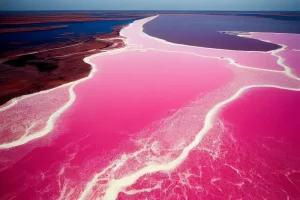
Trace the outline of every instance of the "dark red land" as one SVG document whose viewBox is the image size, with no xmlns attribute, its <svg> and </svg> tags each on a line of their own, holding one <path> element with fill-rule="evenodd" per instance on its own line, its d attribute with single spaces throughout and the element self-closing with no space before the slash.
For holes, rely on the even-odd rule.
<svg viewBox="0 0 300 200">
<path fill-rule="evenodd" d="M 56 22 L 54 23 L 61 22 L 84 22 L 91 21 L 110 20 L 130 20 L 134 18 L 120 16 L 119 18 L 115 17 L 110 18 L 96 17 L 91 16 L 89 15 L 93 13 L 69 13 L 71 14 L 64 13 L 60 13 L 56 14 L 50 13 L 52 14 L 47 14 L 27 15 L 6 15 L 1 17 L 0 25 L 9 25 L 30 24 L 45 23 L 49 23 Z"/>
<path fill-rule="evenodd" d="M 22 50 L 11 52 L 6 52 L 5 55 L 1 55 L 2 60 L 0 64 L 0 86 L 1 90 L 0 95 L 0 105 L 1 105 L 16 97 L 41 91 L 56 87 L 60 85 L 86 77 L 90 72 L 91 66 L 83 61 L 84 57 L 112 48 L 119 48 L 124 46 L 123 40 L 119 39 L 111 40 L 106 40 L 109 38 L 113 38 L 119 36 L 120 27 L 116 27 L 114 32 L 106 35 L 98 36 L 85 37 L 72 42 L 64 43 L 50 44 L 49 46 L 37 47 L 33 50 Z"/>
<path fill-rule="evenodd" d="M 52 88 L 84 77 L 88 75 L 91 69 L 89 65 L 83 62 L 83 58 L 101 51 L 101 50 L 109 48 L 117 41 L 117 45 L 113 48 L 124 47 L 123 40 L 97 40 L 98 36 L 83 37 L 74 39 L 70 33 L 66 33 L 63 37 L 70 36 L 71 40 L 67 42 L 62 42 L 40 46 L 20 49 L 16 51 L 6 52 L 0 55 L 0 106 L 13 98 L 24 95 Z M 40 13 L 24 15 L 9 15 L 1 16 L 0 25 L 34 24 L 37 23 L 63 22 L 79 22 L 90 21 L 127 19 L 140 18 L 148 16 L 152 16 L 158 14 L 169 14 L 178 12 L 111 12 L 111 17 L 99 17 L 91 14 L 101 14 L 104 12 L 86 12 L 82 13 L 56 13 L 40 14 Z M 24 28 L 3 28 L 0 31 L 37 31 L 36 28 L 45 30 L 56 26 L 36 27 Z M 103 38 L 111 38 L 119 35 L 119 27 L 114 33 L 100 37 Z M 218 12 L 204 12 L 201 14 L 221 14 Z M 200 12 L 179 12 L 188 14 L 198 13 Z M 236 14 L 235 12 L 225 12 L 224 14 Z M 286 15 L 282 13 L 279 15 Z"/>
<path fill-rule="evenodd" d="M 58 26 L 49 26 L 37 27 L 33 27 L 17 28 L 4 28 L 0 29 L 0 33 L 5 33 L 22 32 L 39 31 L 44 31 L 56 29 L 65 28 L 69 26 L 67 25 L 62 25 Z"/>
</svg>

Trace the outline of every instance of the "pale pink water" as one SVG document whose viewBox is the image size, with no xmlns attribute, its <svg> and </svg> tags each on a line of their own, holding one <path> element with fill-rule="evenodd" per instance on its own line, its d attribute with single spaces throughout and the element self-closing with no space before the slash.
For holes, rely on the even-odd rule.
<svg viewBox="0 0 300 200">
<path fill-rule="evenodd" d="M 1 159 L 0 179 L 5 181 L 0 190 L 0 197 L 4 199 L 79 199 L 87 191 L 86 199 L 103 198 L 112 180 L 126 177 L 149 165 L 157 163 L 170 165 L 195 138 L 204 125 L 205 117 L 218 103 L 230 98 L 241 88 L 251 85 L 264 85 L 287 88 L 286 89 L 264 88 L 248 89 L 221 108 L 210 122 L 214 126 L 205 133 L 204 137 L 189 153 L 173 171 L 160 171 L 158 165 L 155 172 L 137 176 L 137 181 L 119 191 L 115 190 L 119 199 L 261 199 L 299 199 L 300 195 L 298 190 L 300 169 L 298 145 L 299 120 L 297 103 L 300 97 L 298 91 L 288 91 L 300 88 L 300 81 L 283 74 L 283 67 L 277 63 L 277 57 L 268 52 L 241 52 L 166 44 L 140 33 L 142 25 L 149 19 L 138 20 L 122 31 L 130 47 L 119 52 L 102 54 L 89 59 L 95 64 L 97 70 L 92 77 L 76 85 L 74 89 L 76 100 L 55 122 L 55 128 L 47 135 L 20 146 L 0 151 Z M 43 122 L 60 106 L 64 105 L 71 98 L 66 93 L 67 89 L 60 89 L 41 95 L 37 95 L 20 102 L 10 109 L 26 112 L 18 121 L 0 122 L 9 127 L 17 126 L 17 122 L 36 121 L 39 113 Z M 285 64 L 297 65 L 295 59 L 289 59 L 289 51 L 285 50 L 275 55 L 287 54 Z M 13 140 L 8 131 L 1 139 L 1 143 Z M 256 34 L 257 39 L 275 40 L 274 35 L 270 34 L 264 38 Z M 240 65 L 230 64 L 220 57 L 231 58 Z M 87 185 L 96 174 L 98 178 L 89 190 Z M 300 41 L 300 37 L 295 37 L 293 41 Z M 23 129 L 16 135 L 21 136 Z M 23 109 L 26 102 L 29 107 Z M 25 117 L 27 112 L 31 117 Z M 6 110 L 7 115 L 12 114 Z"/>
<path fill-rule="evenodd" d="M 0 118 L 1 130 L 0 139 L 1 143 L 7 143 L 18 139 L 23 136 L 26 129 L 30 128 L 33 122 L 35 123 L 31 128 L 27 134 L 30 135 L 35 132 L 40 131 L 44 128 L 49 116 L 57 110 L 62 106 L 69 100 L 69 93 L 68 91 L 69 87 L 65 86 L 48 92 L 35 95 L 20 101 L 17 105 L 7 109 L 1 112 Z"/>
<path fill-rule="evenodd" d="M 300 75 L 300 64 L 299 66 L 300 60 L 300 51 L 299 34 L 290 34 L 270 33 L 251 33 L 251 37 L 263 40 L 268 40 L 271 42 L 279 44 L 284 45 L 286 46 L 286 50 L 280 51 L 277 55 L 281 56 L 285 61 L 283 62 L 292 69 L 293 73 L 299 77 Z"/>
<path fill-rule="evenodd" d="M 300 77 L 300 65 L 297 63 L 300 63 L 300 51 L 288 50 L 286 50 L 279 53 L 277 54 L 279 55 L 285 59 L 284 63 L 289 66 L 292 66 L 292 72 L 299 77 Z"/>
<path fill-rule="evenodd" d="M 251 33 L 251 35 L 253 38 L 257 38 L 261 40 L 265 40 L 269 41 L 273 43 L 282 44 L 287 46 L 287 49 L 300 49 L 300 45 L 298 41 L 299 39 L 299 34 L 290 34 L 286 35 L 285 33 Z"/>
</svg>

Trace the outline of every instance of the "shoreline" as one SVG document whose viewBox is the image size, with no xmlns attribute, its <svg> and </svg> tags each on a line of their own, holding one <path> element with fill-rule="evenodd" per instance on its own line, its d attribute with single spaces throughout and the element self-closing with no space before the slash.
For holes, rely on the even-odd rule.
<svg viewBox="0 0 300 200">
<path fill-rule="evenodd" d="M 41 130 L 32 134 L 28 135 L 26 134 L 22 137 L 14 141 L 0 144 L 0 149 L 8 149 L 22 145 L 23 145 L 31 141 L 42 137 L 46 135 L 52 131 L 55 125 L 55 122 L 59 116 L 63 113 L 73 104 L 76 99 L 76 95 L 74 92 L 74 87 L 78 84 L 92 78 L 94 74 L 97 70 L 96 65 L 91 62 L 90 63 L 90 59 L 100 55 L 101 54 L 110 53 L 115 51 L 119 51 L 126 48 L 126 44 L 123 40 L 125 39 L 119 37 L 119 38 L 115 39 L 117 34 L 118 36 L 121 29 L 127 26 L 121 26 L 123 27 L 118 27 L 117 31 L 112 32 L 114 33 L 108 34 L 103 36 L 104 40 L 122 40 L 122 45 L 94 54 L 88 56 L 83 58 L 83 62 L 89 65 L 91 69 L 88 76 L 72 81 L 50 89 L 41 91 L 27 95 L 20 96 L 12 99 L 5 104 L 0 107 L 0 112 L 7 110 L 11 108 L 16 105 L 19 101 L 24 100 L 33 96 L 41 94 L 46 94 L 50 92 L 54 91 L 60 88 L 68 87 L 69 98 L 67 102 L 61 107 L 49 116 L 49 118 L 46 123 L 46 126 Z"/>
<path fill-rule="evenodd" d="M 14 98 L 53 88 L 88 76 L 88 75 L 92 67 L 83 61 L 84 58 L 90 55 L 117 48 L 121 48 L 125 45 L 123 41 L 119 36 L 122 26 L 118 27 L 114 27 L 114 32 L 100 36 L 92 36 L 88 39 L 84 39 L 80 41 L 77 41 L 73 44 L 65 46 L 61 46 L 60 44 L 52 44 L 61 47 L 57 47 L 21 53 L 16 52 L 9 54 L 3 59 L 7 59 L 1 63 L 1 69 L 0 86 L 2 90 L 0 94 L 0 105 L 5 105 L 5 103 Z M 45 79 L 41 83 L 40 79 Z M 67 68 L 68 66 L 68 70 L 64 70 Z"/>
<path fill-rule="evenodd" d="M 98 53 L 94 53 L 91 55 L 83 58 L 83 61 L 91 66 L 91 70 L 88 76 L 82 78 L 78 80 L 63 84 L 57 87 L 52 88 L 48 90 L 44 90 L 39 92 L 21 96 L 13 99 L 10 101 L 6 103 L 9 105 L 3 104 L 5 105 L 0 106 L 0 111 L 4 111 L 11 108 L 12 107 L 18 103 L 18 101 L 28 98 L 37 94 L 42 94 L 47 93 L 59 88 L 64 87 L 70 86 L 69 90 L 70 96 L 70 100 L 65 104 L 68 106 L 61 111 L 59 111 L 60 109 L 52 115 L 50 115 L 55 117 L 50 117 L 47 123 L 47 125 L 49 121 L 51 125 L 51 129 L 47 128 L 47 133 L 51 131 L 54 125 L 54 123 L 57 117 L 62 113 L 75 101 L 75 97 L 73 93 L 73 87 L 78 83 L 82 81 L 86 80 L 92 77 L 94 72 L 95 72 L 96 68 L 94 69 L 95 65 L 89 60 L 100 55 L 107 54 L 104 52 L 100 52 Z M 141 35 L 145 35 L 161 42 L 166 43 L 170 45 L 181 46 L 188 46 L 186 45 L 176 44 L 168 42 L 158 38 L 152 38 L 154 37 L 148 35 L 141 30 Z M 110 50 L 106 52 L 110 54 L 115 52 L 124 51 L 126 48 L 126 42 L 129 38 L 125 38 L 122 40 L 125 45 L 124 47 L 111 50 Z M 24 144 L 34 139 L 30 139 L 30 140 L 23 142 L 14 144 L 6 145 L 7 144 L 0 145 L 0 148 L 6 148 L 6 147 L 10 148 L 15 146 L 19 146 L 20 144 Z M 234 60 L 228 58 L 224 58 L 209 56 L 205 56 L 201 55 L 201 57 L 209 57 L 215 59 L 224 59 L 231 63 L 231 64 L 239 66 L 238 65 L 240 64 L 235 63 Z M 119 30 L 118 35 L 122 37 L 124 37 L 123 33 L 124 27 L 123 28 Z M 133 22 L 126 26 L 127 28 L 135 23 Z M 285 71 L 278 71 L 278 72 L 282 73 L 285 73 Z M 45 134 L 42 134 L 42 136 L 35 137 L 38 138 L 44 136 Z M 109 36 L 108 39 L 114 39 L 114 37 L 110 38 Z M 256 70 L 261 70 L 254 68 L 250 68 Z M 268 70 L 260 69 L 264 71 L 268 71 L 270 70 Z M 272 70 L 271 69 L 272 73 L 277 71 Z M 111 33 L 114 35 L 115 33 L 116 32 Z M 284 60 L 280 60 L 281 63 Z M 227 51 L 231 51 L 233 50 L 229 50 Z M 69 101 L 71 101 L 70 105 Z M 59 113 L 58 115 L 55 113 Z M 36 134 L 39 135 L 40 133 Z M 184 53 L 186 52 L 181 52 Z M 192 54 L 194 53 L 189 53 Z M 243 67 L 246 68 L 248 67 Z"/>
<path fill-rule="evenodd" d="M 63 121 L 66 119 L 62 114 L 73 105 L 77 98 L 79 99 L 79 103 L 81 103 L 82 96 L 89 99 L 89 95 L 79 95 L 79 84 L 77 90 L 78 94 L 74 90 L 75 86 L 81 82 L 90 79 L 92 83 L 89 82 L 85 89 L 93 84 L 98 89 L 97 85 L 92 81 L 98 78 L 93 78 L 97 69 L 102 69 L 102 62 L 93 62 L 92 59 L 99 58 L 98 60 L 105 60 L 104 56 L 114 55 L 114 54 L 134 52 L 141 53 L 147 52 L 168 53 L 170 59 L 174 56 L 181 54 L 188 54 L 191 56 L 198 56 L 199 59 L 217 60 L 226 63 L 223 67 L 233 71 L 237 77 L 238 80 L 235 79 L 231 82 L 234 86 L 226 88 L 218 88 L 212 91 L 213 95 L 207 97 L 209 100 L 209 104 L 204 104 L 204 107 L 208 109 L 203 111 L 203 107 L 200 107 L 201 110 L 194 113 L 202 115 L 204 119 L 200 118 L 194 119 L 197 121 L 192 125 L 199 124 L 203 125 L 192 129 L 194 131 L 189 133 L 192 140 L 189 140 L 184 137 L 185 131 L 184 126 L 190 123 L 185 124 L 186 120 L 189 120 L 193 113 L 183 113 L 187 115 L 181 116 L 180 111 L 170 117 L 177 119 L 176 117 L 180 118 L 180 121 L 172 120 L 165 122 L 168 120 L 163 119 L 165 127 L 170 133 L 162 132 L 167 135 L 169 134 L 174 136 L 164 138 L 170 142 L 171 137 L 177 141 L 176 135 L 184 140 L 184 143 L 178 148 L 179 154 L 170 154 L 169 158 L 164 160 L 165 156 L 169 156 L 168 151 L 165 155 L 162 151 L 164 150 L 164 146 L 161 147 L 159 143 L 164 142 L 162 138 L 157 138 L 152 135 L 148 136 L 142 135 L 142 138 L 136 137 L 128 139 L 132 140 L 127 147 L 135 142 L 139 142 L 134 139 L 148 139 L 149 141 L 142 140 L 142 145 L 138 147 L 137 151 L 130 149 L 131 148 L 114 149 L 116 156 L 109 160 L 103 165 L 98 166 L 93 157 L 85 163 L 83 165 L 79 160 L 80 166 L 79 176 L 82 171 L 84 174 L 83 179 L 79 179 L 83 182 L 77 182 L 78 179 L 71 177 L 72 178 L 66 176 L 70 171 L 69 167 L 74 171 L 73 165 L 64 165 L 60 168 L 54 168 L 52 175 L 49 169 L 49 176 L 56 176 L 59 171 L 59 181 L 61 176 L 66 180 L 70 178 L 70 182 L 63 182 L 64 190 L 55 191 L 54 196 L 57 192 L 61 198 L 79 199 L 83 200 L 84 199 L 98 198 L 111 200 L 119 198 L 119 195 L 123 197 L 127 195 L 136 195 L 139 197 L 144 192 L 151 194 L 162 188 L 162 184 L 164 184 L 162 177 L 166 176 L 167 182 L 168 180 L 167 175 L 171 175 L 171 173 L 178 173 L 182 171 L 172 171 L 182 168 L 185 161 L 191 159 L 191 155 L 194 150 L 201 145 L 202 139 L 209 134 L 217 123 L 223 123 L 215 121 L 222 109 L 229 104 L 237 100 L 241 97 L 248 91 L 250 91 L 254 88 L 276 88 L 282 90 L 287 90 L 300 91 L 300 84 L 297 82 L 299 78 L 295 77 L 291 72 L 289 67 L 285 65 L 284 60 L 279 54 L 277 56 L 278 50 L 266 53 L 275 57 L 276 63 L 280 66 L 282 71 L 267 68 L 268 66 L 264 68 L 253 68 L 257 66 L 246 66 L 238 62 L 228 54 L 223 57 L 223 51 L 220 53 L 218 49 L 215 50 L 216 54 L 212 54 L 213 52 L 211 49 L 183 47 L 182 45 L 167 44 L 162 45 L 164 42 L 156 38 L 150 38 L 143 32 L 143 28 L 140 27 L 139 20 L 137 20 L 127 26 L 120 31 L 119 35 L 126 37 L 121 39 L 125 45 L 125 47 L 96 53 L 83 58 L 83 61 L 91 66 L 91 71 L 88 76 L 81 79 L 46 91 L 42 91 L 41 94 L 53 91 L 56 91 L 57 88 L 66 87 L 69 97 L 66 103 L 65 103 L 51 114 L 47 121 L 46 125 L 42 130 L 37 132 L 30 129 L 36 125 L 32 124 L 29 128 L 26 128 L 26 133 L 14 143 L 4 146 L 0 145 L 0 150 L 10 150 L 10 148 L 20 146 L 18 150 L 22 149 L 21 145 L 28 143 L 29 147 L 31 145 L 29 142 L 35 139 L 43 137 L 49 134 L 49 136 L 45 137 L 45 140 L 52 136 L 52 133 L 57 133 L 57 131 L 53 131 L 56 125 L 56 120 L 61 116 Z M 89 122 L 88 126 L 84 125 L 87 129 L 82 129 L 84 126 L 80 126 L 82 131 L 78 131 L 77 133 L 83 132 L 81 133 L 88 138 L 87 143 L 79 145 L 79 142 L 75 140 L 70 140 L 70 145 L 71 144 L 76 144 L 75 152 L 70 149 L 75 155 L 69 162 L 73 161 L 77 155 L 77 153 L 80 154 L 78 157 L 89 156 L 93 152 L 84 152 L 89 154 L 81 154 L 85 151 L 84 149 L 86 144 L 90 145 L 91 138 L 89 138 L 89 134 L 94 131 L 94 135 L 98 135 L 98 139 L 101 140 L 101 136 L 106 136 L 96 131 L 98 130 L 88 127 L 94 123 Z M 74 108 L 79 114 L 77 119 L 84 119 L 88 120 L 90 118 L 82 118 L 82 110 L 87 110 L 91 115 L 97 116 L 97 114 L 105 116 L 105 113 L 94 110 L 92 106 L 96 106 L 97 104 L 108 105 L 103 103 L 100 103 L 96 100 L 89 109 L 88 104 L 81 104 L 81 110 L 75 107 Z M 142 190 L 138 188 L 139 181 L 145 181 L 146 185 L 148 180 L 152 180 L 152 177 L 155 182 L 157 178 L 162 183 Z M 17 102 L 15 102 L 13 98 L 8 105 L 6 110 L 13 108 L 14 110 L 14 105 L 18 106 Z M 198 109 L 194 102 L 190 105 L 192 110 Z M 71 131 L 69 139 L 76 135 L 76 131 Z M 105 152 L 97 152 L 97 158 L 102 156 Z M 139 158 L 139 162 L 135 164 L 131 159 Z M 199 68 L 206 63 L 199 60 Z M 174 132 L 170 129 L 173 125 L 174 122 L 176 131 Z M 60 151 L 60 146 L 54 146 L 57 144 L 53 144 L 53 147 Z M 35 155 L 35 160 L 40 158 L 37 154 L 32 155 L 32 159 Z M 114 66 L 106 62 L 108 69 Z M 284 51 L 286 46 L 282 46 L 279 50 Z M 177 131 L 176 122 L 181 125 Z M 157 142 L 157 146 L 151 143 L 153 140 Z M 32 108 L 31 112 L 38 113 L 38 110 L 33 110 Z M 176 142 L 171 144 L 177 149 Z M 87 93 L 81 93 L 84 94 L 88 94 L 87 90 L 80 90 Z M 73 124 L 73 120 L 77 117 L 69 119 Z M 132 29 L 132 32 L 125 32 L 129 29 Z M 249 58 L 254 55 L 249 52 Z M 248 79 L 247 75 L 254 75 Z M 203 105 L 202 101 L 198 101 L 199 104 Z M 68 126 L 68 122 L 64 121 L 65 125 Z M 66 131 L 61 137 L 68 134 Z M 58 125 L 61 130 L 65 128 Z M 171 153 L 176 150 L 171 148 Z M 15 107 L 17 111 L 21 107 Z M 150 115 L 146 111 L 144 115 Z M 66 140 L 61 141 L 64 145 Z M 27 162 L 28 166 L 33 163 Z M 12 171 L 19 168 L 12 168 Z M 141 19 L 145 23 L 146 19 Z M 143 42 L 148 39 L 148 43 Z M 147 58 L 143 60 L 147 63 Z M 97 146 L 91 146 L 91 148 L 95 148 Z M 76 170 L 71 173 L 76 174 Z M 137 54 L 132 57 L 140 55 L 141 54 Z M 39 93 L 35 93 L 30 96 L 38 94 Z M 0 112 L 3 107 L 0 106 Z M 100 93 L 104 91 L 98 90 Z M 46 94 L 43 98 L 47 98 Z M 149 150 L 150 154 L 146 154 Z M 121 57 L 126 60 L 126 57 Z M 118 98 L 119 93 L 116 93 Z M 83 138 L 79 137 L 80 141 Z M 28 146 L 23 147 L 28 149 Z M 237 76 L 241 77 L 239 80 Z M 154 101 L 153 104 L 157 106 Z M 136 196 L 129 196 L 133 198 Z M 137 25 L 137 27 L 131 27 Z M 255 53 L 261 53 L 260 51 Z M 137 62 L 133 62 L 135 65 Z M 97 90 L 94 90 L 96 94 Z M 51 98 L 51 95 L 47 96 Z M 155 131 L 151 130 L 151 133 Z M 38 143 L 38 140 L 34 145 Z M 63 154 L 57 154 L 62 156 Z M 203 163 L 197 163 L 201 165 Z M 23 165 L 21 165 L 23 171 Z M 65 170 L 67 174 L 64 174 Z M 171 54 L 176 52 L 176 54 Z M 103 55 L 104 57 L 100 59 Z M 193 171 L 191 171 L 192 175 Z M 247 73 L 240 73 L 245 72 Z"/>
<path fill-rule="evenodd" d="M 192 151 L 201 141 L 204 136 L 213 126 L 213 122 L 212 122 L 215 117 L 224 106 L 236 100 L 247 91 L 253 88 L 274 88 L 286 90 L 296 91 L 300 91 L 300 88 L 284 87 L 279 85 L 263 84 L 256 84 L 252 85 L 247 85 L 238 89 L 234 94 L 227 99 L 216 104 L 206 115 L 204 123 L 204 127 L 197 134 L 192 142 L 185 147 L 180 156 L 169 162 L 164 164 L 154 164 L 146 166 L 124 177 L 117 179 L 110 180 L 107 187 L 104 193 L 103 200 L 110 199 L 117 199 L 119 193 L 126 190 L 126 188 L 132 186 L 140 178 L 148 174 L 152 174 L 158 172 L 166 172 L 171 171 L 180 165 L 187 157 L 190 151 Z M 277 49 L 270 52 L 265 52 L 270 55 L 270 53 L 278 59 L 277 62 L 284 70 L 280 71 L 264 69 L 250 68 L 250 70 L 260 70 L 268 72 L 278 72 L 289 77 L 293 79 L 298 80 L 299 79 L 290 73 L 290 68 L 284 65 L 284 59 L 276 55 L 277 52 L 286 48 L 283 46 L 279 49 Z M 86 186 L 85 190 L 81 195 L 79 199 L 86 199 L 91 193 L 91 191 L 102 173 L 102 171 L 94 176 Z M 167 44 L 177 46 L 184 46 L 184 45 L 167 42 L 158 38 L 149 37 L 151 38 Z M 143 28 L 141 28 L 138 34 L 143 37 L 144 36 L 150 36 L 143 32 Z M 229 58 L 225 59 L 234 65 L 238 65 Z M 207 56 L 204 55 L 203 57 L 209 57 L 217 59 L 221 57 Z M 165 49 L 160 51 L 166 51 Z M 244 68 L 248 67 L 241 67 Z"/>
</svg>

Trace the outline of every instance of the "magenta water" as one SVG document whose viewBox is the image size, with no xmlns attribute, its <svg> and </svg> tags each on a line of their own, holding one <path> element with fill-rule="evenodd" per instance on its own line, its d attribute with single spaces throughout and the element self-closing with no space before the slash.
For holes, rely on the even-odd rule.
<svg viewBox="0 0 300 200">
<path fill-rule="evenodd" d="M 293 42 L 298 44 L 300 37 L 294 34 L 292 42 L 287 40 L 292 35 L 284 34 L 279 38 L 272 33 L 264 34 L 253 34 L 252 37 L 277 43 L 279 39 L 286 46 L 272 52 L 247 52 L 178 45 L 165 42 L 152 37 L 142 32 L 142 26 L 154 18 L 146 18 L 135 22 L 121 31 L 121 35 L 127 38 L 125 48 L 96 55 L 86 59 L 93 67 L 91 74 L 84 79 L 52 90 L 15 99 L 0 107 L 0 122 L 5 133 L 0 135 L 0 181 L 6 183 L 1 185 L 0 196 L 4 199 L 121 199 L 261 199 L 299 199 L 300 195 L 298 190 L 300 169 L 298 145 L 300 82 L 294 72 L 296 61 L 285 55 L 298 50 L 289 48 Z"/>
<path fill-rule="evenodd" d="M 65 178 L 68 177 L 72 180 L 68 187 L 74 187 L 83 188 L 92 174 L 87 173 L 83 174 L 80 169 L 91 170 L 96 170 L 110 163 L 104 158 L 108 154 L 111 160 L 114 156 L 113 150 L 121 146 L 125 153 L 138 148 L 132 144 L 127 144 L 134 133 L 138 133 L 154 122 L 168 116 L 197 98 L 231 81 L 233 75 L 230 70 L 222 67 L 223 61 L 211 59 L 203 59 L 194 56 L 177 53 L 166 53 L 154 51 L 141 52 L 137 51 L 129 51 L 121 54 L 95 58 L 90 61 L 102 66 L 93 78 L 74 88 L 77 96 L 76 101 L 67 113 L 62 116 L 58 122 L 54 133 L 59 135 L 54 138 L 48 146 L 39 148 L 28 154 L 21 160 L 16 163 L 7 170 L 0 172 L 1 180 L 8 180 L 1 190 L 2 194 L 17 193 L 17 199 L 27 195 L 34 199 L 42 195 L 45 199 L 48 194 L 52 197 L 59 196 L 62 191 L 58 184 L 52 185 L 58 180 L 62 185 L 66 184 Z M 42 194 L 34 192 L 40 187 L 44 189 L 45 185 L 54 186 Z M 30 183 L 24 191 L 16 191 L 29 181 Z M 65 169 L 62 180 L 57 176 L 63 168 Z M 20 174 L 15 179 L 10 180 L 14 173 Z M 202 59 L 204 66 L 199 69 L 199 63 Z M 37 181 L 31 180 L 33 175 Z M 120 66 L 120 62 L 126 64 Z M 213 81 L 216 77 L 217 81 Z"/>
<path fill-rule="evenodd" d="M 144 188 L 154 188 L 159 183 L 162 188 L 154 189 L 150 193 L 139 193 L 132 195 L 121 194 L 119 199 L 141 199 L 149 197 L 157 199 L 237 199 L 258 199 L 262 198 L 269 199 L 298 199 L 300 194 L 297 188 L 299 187 L 299 169 L 300 163 L 298 159 L 300 151 L 298 147 L 299 145 L 299 107 L 296 106 L 300 98 L 299 92 L 294 92 L 275 89 L 254 89 L 247 92 L 239 99 L 224 108 L 219 115 L 215 122 L 213 130 L 206 136 L 198 147 L 192 151 L 189 157 L 174 172 L 167 174 L 161 173 L 144 176 L 140 179 L 144 180 L 133 186 L 134 190 L 141 190 Z M 223 123 L 217 122 L 219 119 Z"/>
</svg>

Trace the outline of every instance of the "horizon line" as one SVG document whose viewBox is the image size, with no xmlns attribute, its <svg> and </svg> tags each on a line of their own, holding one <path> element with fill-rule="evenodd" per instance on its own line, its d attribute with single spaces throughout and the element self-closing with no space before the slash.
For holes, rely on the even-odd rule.
<svg viewBox="0 0 300 200">
<path fill-rule="evenodd" d="M 108 11 L 126 12 L 130 11 L 141 12 L 162 12 L 160 11 L 169 12 L 300 12 L 300 10 L 157 10 L 137 10 L 139 9 L 131 10 L 108 10 L 82 10 L 70 9 L 66 10 L 62 9 L 52 10 L 1 10 L 0 8 L 0 12 L 42 12 L 61 11 L 80 11 L 84 12 L 93 11 L 110 12 Z"/>
</svg>

